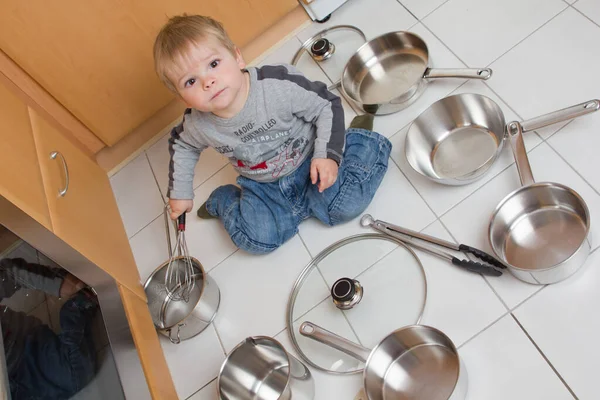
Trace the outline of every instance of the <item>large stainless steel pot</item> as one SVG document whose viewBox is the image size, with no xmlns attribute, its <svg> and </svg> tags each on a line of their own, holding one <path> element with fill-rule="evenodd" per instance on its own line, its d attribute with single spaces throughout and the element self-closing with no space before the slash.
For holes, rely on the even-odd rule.
<svg viewBox="0 0 600 400">
<path fill-rule="evenodd" d="M 590 222 L 590 215 L 587 205 L 581 196 L 569 187 L 556 183 L 535 183 L 525 149 L 522 136 L 522 126 L 517 122 L 510 122 L 507 129 L 521 181 L 523 186 L 506 196 L 496 208 L 492 215 L 489 227 L 489 240 L 494 253 L 506 263 L 509 269 L 518 279 L 535 284 L 550 284 L 566 279 L 582 267 L 591 249 Z"/>
<path fill-rule="evenodd" d="M 190 293 L 188 301 L 182 300 L 176 300 L 167 292 L 165 279 L 169 261 L 165 262 L 152 273 L 145 283 L 144 287 L 148 301 L 148 306 L 155 326 L 160 333 L 168 337 L 172 343 L 178 344 L 183 340 L 187 340 L 201 333 L 215 318 L 220 302 L 220 291 L 215 281 L 206 273 L 197 259 L 191 258 L 192 263 L 195 273 L 193 277 L 195 284 Z M 177 262 L 176 268 L 185 268 L 184 262 Z"/>
<path fill-rule="evenodd" d="M 248 337 L 232 350 L 222 365 L 217 380 L 218 393 L 221 400 L 312 400 L 314 396 L 314 383 L 311 373 L 305 365 L 285 350 L 281 343 L 272 338 L 264 336 Z"/>
<path fill-rule="evenodd" d="M 468 380 L 466 369 L 452 341 L 442 332 L 432 327 L 421 325 L 413 325 L 400 328 L 387 336 L 371 350 L 350 341 L 309 322 L 304 322 L 300 327 L 301 334 L 342 351 L 366 363 L 363 373 L 365 391 L 369 400 L 464 400 L 467 392 Z"/>
<path fill-rule="evenodd" d="M 429 68 L 429 54 L 427 46 L 424 40 L 416 34 L 403 31 L 386 33 L 363 44 L 347 62 L 342 74 L 341 83 L 342 88 L 347 97 L 366 113 L 380 115 L 394 113 L 407 107 L 417 99 L 426 87 L 427 82 L 431 79 L 446 78 L 489 79 L 492 74 L 492 70 L 488 68 L 460 69 L 437 69 Z"/>
<path fill-rule="evenodd" d="M 405 139 L 405 156 L 410 166 L 418 173 L 429 179 L 439 183 L 451 185 L 463 185 L 468 184 L 482 177 L 489 169 L 500 154 L 504 144 L 505 135 L 505 120 L 503 112 L 495 102 L 483 95 L 466 93 L 446 97 L 434 103 L 414 120 L 410 126 Z M 553 124 L 597 111 L 600 107 L 598 99 L 586 102 L 521 122 L 523 132 L 535 130 Z"/>
</svg>

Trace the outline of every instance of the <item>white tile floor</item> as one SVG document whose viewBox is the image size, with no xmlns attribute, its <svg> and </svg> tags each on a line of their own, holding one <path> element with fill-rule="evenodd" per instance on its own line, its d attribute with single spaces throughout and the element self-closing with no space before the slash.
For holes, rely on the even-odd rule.
<svg viewBox="0 0 600 400">
<path fill-rule="evenodd" d="M 394 147 L 388 172 L 368 211 L 376 217 L 442 237 L 490 250 L 486 237 L 487 222 L 494 205 L 520 183 L 508 148 L 484 178 L 468 186 L 452 187 L 433 184 L 413 172 L 404 159 L 403 144 L 408 124 L 433 102 L 452 93 L 474 92 L 484 94 L 498 103 L 509 119 L 526 119 L 600 96 L 600 0 L 523 0 L 350 0 L 325 24 L 313 24 L 266 57 L 261 63 L 289 62 L 301 43 L 323 27 L 349 23 L 358 26 L 371 38 L 391 30 L 409 30 L 422 36 L 428 44 L 435 67 L 491 67 L 495 73 L 487 83 L 451 79 L 432 82 L 419 100 L 404 111 L 375 119 L 375 129 L 390 138 Z M 429 298 L 423 323 L 441 328 L 456 343 L 470 373 L 468 400 L 515 399 L 598 399 L 600 393 L 594 382 L 600 370 L 600 343 L 595 339 L 600 326 L 600 254 L 594 251 L 583 270 L 564 282 L 546 287 L 525 284 L 508 275 L 494 279 L 466 273 L 420 252 L 428 277 Z M 256 258 L 235 249 L 218 221 L 201 221 L 189 217 L 188 239 L 191 253 L 203 263 L 217 281 L 223 297 L 220 311 L 213 326 L 194 339 L 175 347 L 163 339 L 163 346 L 180 399 L 216 400 L 215 377 L 227 351 L 249 335 L 271 335 L 292 349 L 285 327 L 285 312 L 288 295 L 299 272 L 318 252 L 336 240 L 364 231 L 356 221 L 330 229 L 312 220 L 302 223 L 299 235 L 273 254 Z M 583 196 L 592 213 L 593 249 L 600 247 L 600 162 L 596 152 L 600 145 L 600 112 L 566 124 L 550 127 L 525 136 L 535 179 L 556 181 L 574 188 Z M 168 158 L 165 137 L 111 178 L 142 279 L 167 258 L 161 207 L 165 187 Z M 219 156 L 204 154 L 196 171 L 196 205 L 201 204 L 215 187 L 235 181 L 235 172 Z M 317 400 L 353 399 L 361 385 L 360 376 L 338 377 L 314 371 Z M 338 79 L 343 59 L 318 66 L 303 56 L 298 66 L 309 78 L 331 83 Z M 344 46 L 356 43 L 347 36 L 338 40 L 340 58 L 351 55 Z M 315 318 L 327 318 L 327 311 L 320 306 L 310 311 Z M 366 326 L 354 331 L 373 340 L 376 334 Z M 327 287 L 316 285 L 314 296 L 327 295 Z M 346 104 L 347 122 L 355 115 L 351 108 Z"/>
</svg>

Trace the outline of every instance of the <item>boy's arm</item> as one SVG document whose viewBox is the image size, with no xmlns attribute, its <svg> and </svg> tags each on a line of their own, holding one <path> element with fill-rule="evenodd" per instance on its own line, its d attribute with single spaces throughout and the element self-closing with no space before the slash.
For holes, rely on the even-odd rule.
<svg viewBox="0 0 600 400">
<path fill-rule="evenodd" d="M 316 128 L 316 136 L 313 158 L 326 158 L 333 159 L 339 165 L 341 161 L 345 144 L 345 130 L 344 113 L 340 98 L 329 91 L 324 83 L 310 81 L 296 68 L 290 65 L 280 66 L 265 66 L 261 68 L 265 74 L 271 74 L 277 79 L 291 82 L 282 88 L 287 91 L 286 95 L 291 99 L 292 113 L 308 122 L 312 122 Z"/>
<path fill-rule="evenodd" d="M 64 278 L 58 274 L 53 269 L 37 264 L 32 264 L 21 258 L 5 258 L 0 261 L 0 276 L 3 280 L 0 286 L 0 297 L 9 297 L 21 287 L 26 287 L 32 289 L 40 290 L 44 292 L 58 297 L 60 293 L 60 288 Z"/>
<path fill-rule="evenodd" d="M 182 122 L 172 129 L 169 141 L 170 162 L 169 165 L 169 181 L 167 197 L 171 199 L 193 199 L 193 186 L 194 170 L 201 153 L 207 146 L 198 142 L 191 133 L 193 128 L 190 122 L 191 110 L 187 109 L 184 114 L 184 118 Z"/>
</svg>

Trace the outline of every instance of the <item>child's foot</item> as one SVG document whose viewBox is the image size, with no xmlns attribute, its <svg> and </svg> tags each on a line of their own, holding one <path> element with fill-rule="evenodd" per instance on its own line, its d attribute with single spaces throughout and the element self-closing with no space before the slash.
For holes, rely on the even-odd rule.
<svg viewBox="0 0 600 400">
<path fill-rule="evenodd" d="M 372 131 L 373 129 L 373 122 L 374 116 L 371 114 L 366 114 L 362 115 L 355 116 L 350 125 L 350 128 L 358 128 Z"/>
<path fill-rule="evenodd" d="M 206 207 L 207 203 L 205 202 L 198 208 L 197 212 L 197 216 L 202 219 L 211 219 L 218 218 L 213 216 L 208 212 L 208 211 Z"/>
</svg>

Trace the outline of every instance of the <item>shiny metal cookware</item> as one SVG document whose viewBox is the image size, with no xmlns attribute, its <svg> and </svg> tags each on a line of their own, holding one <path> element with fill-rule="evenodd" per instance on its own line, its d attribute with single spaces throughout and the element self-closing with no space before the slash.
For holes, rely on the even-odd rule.
<svg viewBox="0 0 600 400">
<path fill-rule="evenodd" d="M 216 283 L 204 270 L 200 262 L 196 258 L 183 256 L 171 257 L 172 251 L 168 226 L 168 218 L 166 208 L 164 213 L 168 247 L 169 253 L 171 258 L 156 269 L 145 282 L 144 289 L 147 297 L 149 310 L 155 326 L 160 333 L 168 337 L 172 343 L 178 344 L 183 340 L 189 339 L 197 335 L 205 329 L 214 319 L 220 303 L 220 292 Z M 192 277 L 195 284 L 187 286 L 185 299 L 180 296 L 172 296 L 172 292 L 180 292 L 184 289 L 173 287 L 168 290 L 167 281 L 169 277 L 167 270 L 171 268 L 171 273 L 184 275 L 188 272 L 190 260 L 193 271 Z M 186 285 L 185 281 L 181 281 L 180 285 Z"/>
<path fill-rule="evenodd" d="M 405 156 L 410 166 L 418 173 L 436 182 L 451 185 L 464 185 L 479 179 L 493 164 L 500 154 L 506 135 L 504 114 L 497 104 L 486 96 L 468 93 L 449 96 L 434 103 L 416 118 L 410 126 L 406 136 L 405 147 Z M 524 132 L 530 131 L 597 111 L 600 107 L 600 102 L 593 100 L 534 118 L 520 123 Z"/>
<path fill-rule="evenodd" d="M 394 113 L 407 107 L 417 99 L 425 88 L 428 80 L 440 78 L 460 78 L 488 80 L 492 74 L 492 70 L 488 68 L 462 69 L 437 69 L 429 68 L 429 54 L 427 46 L 424 40 L 416 34 L 403 31 L 386 33 L 363 44 L 347 62 L 341 77 L 341 85 L 345 95 L 365 112 L 377 115 Z"/>
<path fill-rule="evenodd" d="M 521 181 L 523 186 L 506 196 L 496 208 L 492 215 L 489 227 L 489 240 L 494 253 L 507 263 L 509 269 L 518 279 L 535 284 L 550 284 L 566 279 L 582 267 L 591 249 L 590 224 L 590 215 L 587 205 L 579 194 L 567 186 L 552 182 L 535 183 L 525 149 L 522 136 L 523 127 L 517 122 L 510 122 L 507 129 Z"/>
<path fill-rule="evenodd" d="M 457 400 L 466 398 L 468 383 L 467 371 L 452 341 L 442 332 L 432 327 L 421 325 L 413 325 L 400 328 L 387 336 L 371 350 L 350 341 L 309 322 L 304 322 L 300 327 L 301 334 L 337 349 L 366 363 L 363 371 L 364 389 L 369 400 Z"/>
<path fill-rule="evenodd" d="M 314 383 L 311 373 L 305 365 L 285 350 L 281 343 L 269 337 L 264 336 L 248 337 L 231 351 L 222 365 L 217 380 L 219 399 L 224 400 L 312 400 L 314 396 Z"/>
</svg>

